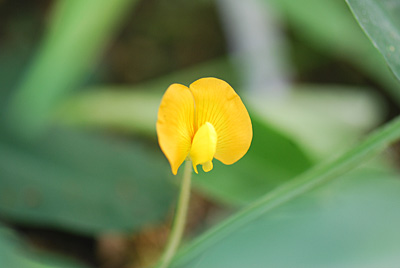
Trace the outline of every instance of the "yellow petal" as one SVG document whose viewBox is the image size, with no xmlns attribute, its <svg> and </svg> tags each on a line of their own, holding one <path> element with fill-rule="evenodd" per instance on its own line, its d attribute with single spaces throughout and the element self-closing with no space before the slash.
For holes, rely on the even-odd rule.
<svg viewBox="0 0 400 268">
<path fill-rule="evenodd" d="M 209 161 L 203 164 L 202 165 L 203 171 L 208 172 L 212 170 L 213 169 L 213 165 L 212 161 Z"/>
<path fill-rule="evenodd" d="M 189 89 L 185 86 L 178 84 L 172 84 L 165 93 L 162 99 L 158 113 L 158 119 L 156 125 L 159 144 L 162 150 L 166 156 L 171 166 L 172 173 L 176 175 L 179 167 L 187 157 L 191 147 L 191 144 L 194 133 L 194 104 L 193 97 Z"/>
<path fill-rule="evenodd" d="M 212 169 L 212 160 L 216 151 L 217 139 L 217 135 L 213 125 L 207 122 L 199 128 L 195 135 L 193 139 L 192 146 L 190 152 L 190 157 L 192 161 L 195 172 L 198 173 L 197 169 L 197 165 L 201 164 L 203 165 L 203 169 L 206 173 Z"/>
<path fill-rule="evenodd" d="M 190 89 L 194 97 L 195 107 L 195 120 L 194 125 L 195 131 L 207 122 L 214 126 L 218 139 L 215 155 L 214 157 L 225 164 L 232 164 L 240 159 L 248 150 L 250 146 L 252 138 L 252 127 L 249 115 L 245 107 L 240 98 L 229 84 L 222 80 L 215 78 L 203 78 L 194 82 L 190 85 Z"/>
</svg>

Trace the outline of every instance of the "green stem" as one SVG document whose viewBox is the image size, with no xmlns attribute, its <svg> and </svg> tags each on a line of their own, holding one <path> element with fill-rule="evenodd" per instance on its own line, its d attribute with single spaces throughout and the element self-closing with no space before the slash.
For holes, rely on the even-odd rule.
<svg viewBox="0 0 400 268">
<path fill-rule="evenodd" d="M 188 208 L 190 197 L 192 166 L 191 161 L 185 161 L 184 171 L 179 198 L 172 228 L 170 236 L 167 244 L 163 254 L 156 268 L 167 268 L 175 254 L 177 249 L 179 245 L 183 234 L 186 221 Z"/>
</svg>

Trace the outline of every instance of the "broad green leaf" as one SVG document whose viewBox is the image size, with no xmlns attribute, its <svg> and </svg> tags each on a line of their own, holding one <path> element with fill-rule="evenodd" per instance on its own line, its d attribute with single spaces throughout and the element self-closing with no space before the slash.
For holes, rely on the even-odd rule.
<svg viewBox="0 0 400 268">
<path fill-rule="evenodd" d="M 311 45 L 317 50 L 337 58 L 351 63 L 386 88 L 396 101 L 400 102 L 400 86 L 386 66 L 384 59 L 383 59 L 365 36 L 352 17 L 344 1 L 330 0 L 263 0 L 272 5 L 282 16 L 297 37 L 304 42 Z M 361 0 L 360 3 L 365 2 Z"/>
<path fill-rule="evenodd" d="M 170 169 L 161 152 L 148 145 L 136 141 L 126 142 L 92 134 L 62 130 L 52 131 L 35 143 L 22 142 L 12 137 L 2 135 L 0 141 L 0 214 L 3 218 L 22 223 L 61 228 L 88 234 L 104 233 L 108 231 L 129 232 L 136 231 L 146 225 L 153 224 L 163 220 L 175 195 L 175 188 L 171 181 Z"/>
<path fill-rule="evenodd" d="M 84 266 L 73 261 L 56 257 L 36 253 L 21 241 L 11 230 L 0 224 L 0 267 L 15 268 L 83 268 Z"/>
<path fill-rule="evenodd" d="M 346 0 L 358 22 L 371 40 L 375 47 L 379 50 L 386 60 L 386 61 L 398 79 L 400 80 L 400 18 L 399 14 L 400 10 L 400 2 L 396 0 Z"/>
<path fill-rule="evenodd" d="M 117 28 L 129 7 L 137 1 L 133 0 L 100 1 L 94 0 L 81 1 L 77 0 L 61 0 L 55 2 L 53 18 L 50 22 L 49 32 L 43 41 L 38 52 L 31 65 L 16 91 L 14 98 L 11 103 L 9 119 L 11 124 L 18 130 L 21 135 L 30 136 L 42 131 L 46 125 L 53 109 L 60 99 L 69 91 L 78 88 L 90 72 L 92 66 Z"/>
<path fill-rule="evenodd" d="M 201 257 L 209 249 L 235 234 L 250 227 L 259 219 L 265 217 L 268 219 L 269 215 L 278 209 L 283 209 L 284 205 L 303 196 L 314 189 L 335 179 L 358 166 L 377 155 L 400 138 L 400 118 L 397 118 L 372 134 L 363 142 L 335 160 L 316 166 L 308 171 L 267 194 L 247 207 L 196 239 L 185 248 L 181 252 L 175 259 L 176 267 L 183 267 L 195 259 Z M 398 181 L 384 187 L 396 189 L 394 194 L 389 194 L 390 198 L 400 196 L 398 186 Z M 400 219 L 400 214 L 395 214 L 394 221 L 398 227 Z M 369 187 L 379 192 L 379 184 Z M 395 211 L 390 210 L 387 216 L 391 216 Z M 381 194 L 383 198 L 386 194 L 384 189 Z M 396 204 L 400 201 L 398 200 L 391 200 Z M 374 211 L 379 212 L 382 207 L 380 207 Z M 391 226 L 383 226 L 384 229 Z"/>
<path fill-rule="evenodd" d="M 400 222 L 400 211 L 398 207 L 400 200 L 400 181 L 397 174 L 373 170 L 363 170 L 348 174 L 335 181 L 292 200 L 268 213 L 261 213 L 250 222 L 219 240 L 209 244 L 202 251 L 190 250 L 175 262 L 174 268 L 187 268 L 191 267 L 202 268 L 234 268 L 250 267 L 255 268 L 278 267 L 396 267 L 400 262 L 400 233 L 398 229 Z"/>
</svg>

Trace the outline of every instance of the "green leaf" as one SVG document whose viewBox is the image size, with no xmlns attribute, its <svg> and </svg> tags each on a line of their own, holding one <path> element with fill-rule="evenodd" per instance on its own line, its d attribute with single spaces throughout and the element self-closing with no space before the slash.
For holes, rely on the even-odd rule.
<svg viewBox="0 0 400 268">
<path fill-rule="evenodd" d="M 111 37 L 115 34 L 117 27 L 130 6 L 137 1 L 133 0 L 100 1 L 94 0 L 81 1 L 77 0 L 61 0 L 55 2 L 56 4 L 48 33 L 43 42 L 30 68 L 17 89 L 11 103 L 9 119 L 14 128 L 22 135 L 30 136 L 42 131 L 47 124 L 52 111 L 61 98 L 69 91 L 74 90 L 81 85 L 83 80 L 88 76 L 94 63 Z"/>
<path fill-rule="evenodd" d="M 251 221 L 220 239 L 216 241 L 207 241 L 207 247 L 200 251 L 196 250 L 188 250 L 175 263 L 174 268 L 194 267 L 198 268 L 245 267 L 259 268 L 266 267 L 396 267 L 400 261 L 400 233 L 398 229 L 400 222 L 400 211 L 398 207 L 400 200 L 400 181 L 397 174 L 374 170 L 362 170 L 346 175 L 331 183 L 291 200 L 283 205 L 272 210 L 267 213 L 261 213 Z"/>
<path fill-rule="evenodd" d="M 61 130 L 54 130 L 35 143 L 22 142 L 11 137 L 2 135 L 0 141 L 0 213 L 2 217 L 23 223 L 62 228 L 88 234 L 97 234 L 109 231 L 128 232 L 137 231 L 145 225 L 157 223 L 164 218 L 175 195 L 175 188 L 171 181 L 170 169 L 161 152 L 148 145 L 138 142 L 124 142 L 104 137 L 77 132 Z"/>
<path fill-rule="evenodd" d="M 399 15 L 400 7 L 400 2 L 395 0 L 346 0 L 358 22 L 371 40 L 375 47 L 379 50 L 386 60 L 386 61 L 398 79 L 400 80 L 400 19 Z"/>
<path fill-rule="evenodd" d="M 38 254 L 24 244 L 11 230 L 0 224 L 0 267 L 19 268 L 48 268 L 52 267 L 65 268 L 83 268 L 84 266 L 76 263 L 74 261 L 61 258 L 58 256 L 56 257 L 42 254 Z"/>
<path fill-rule="evenodd" d="M 223 222 L 193 241 L 188 247 L 184 248 L 181 252 L 175 259 L 176 267 L 183 267 L 194 259 L 199 257 L 209 249 L 233 235 L 241 230 L 245 230 L 255 224 L 260 217 L 269 217 L 270 213 L 291 201 L 322 185 L 335 179 L 377 155 L 394 142 L 400 138 L 400 118 L 397 119 L 386 125 L 372 134 L 363 142 L 335 160 L 315 167 L 271 192 L 267 194 L 230 218 Z M 400 218 L 395 218 L 396 226 L 398 225 Z M 395 211 L 389 210 L 388 216 Z M 395 196 L 400 196 L 396 189 Z M 386 188 L 395 187 L 391 185 Z M 380 207 L 375 211 L 380 211 Z M 376 189 L 375 186 L 370 188 Z M 383 190 L 382 196 L 385 195 Z M 398 199 L 394 204 L 398 203 Z"/>
</svg>

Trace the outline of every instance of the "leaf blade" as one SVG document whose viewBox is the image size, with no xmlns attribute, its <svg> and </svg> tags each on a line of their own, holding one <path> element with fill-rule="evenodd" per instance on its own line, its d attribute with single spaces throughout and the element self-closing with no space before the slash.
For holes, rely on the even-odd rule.
<svg viewBox="0 0 400 268">
<path fill-rule="evenodd" d="M 398 12 L 400 9 L 400 5 L 398 1 L 386 0 L 374 1 L 376 0 L 367 0 L 363 1 L 355 0 L 346 0 L 354 15 L 359 24 L 374 45 L 380 52 L 399 81 L 400 79 L 400 32 Z"/>
</svg>

